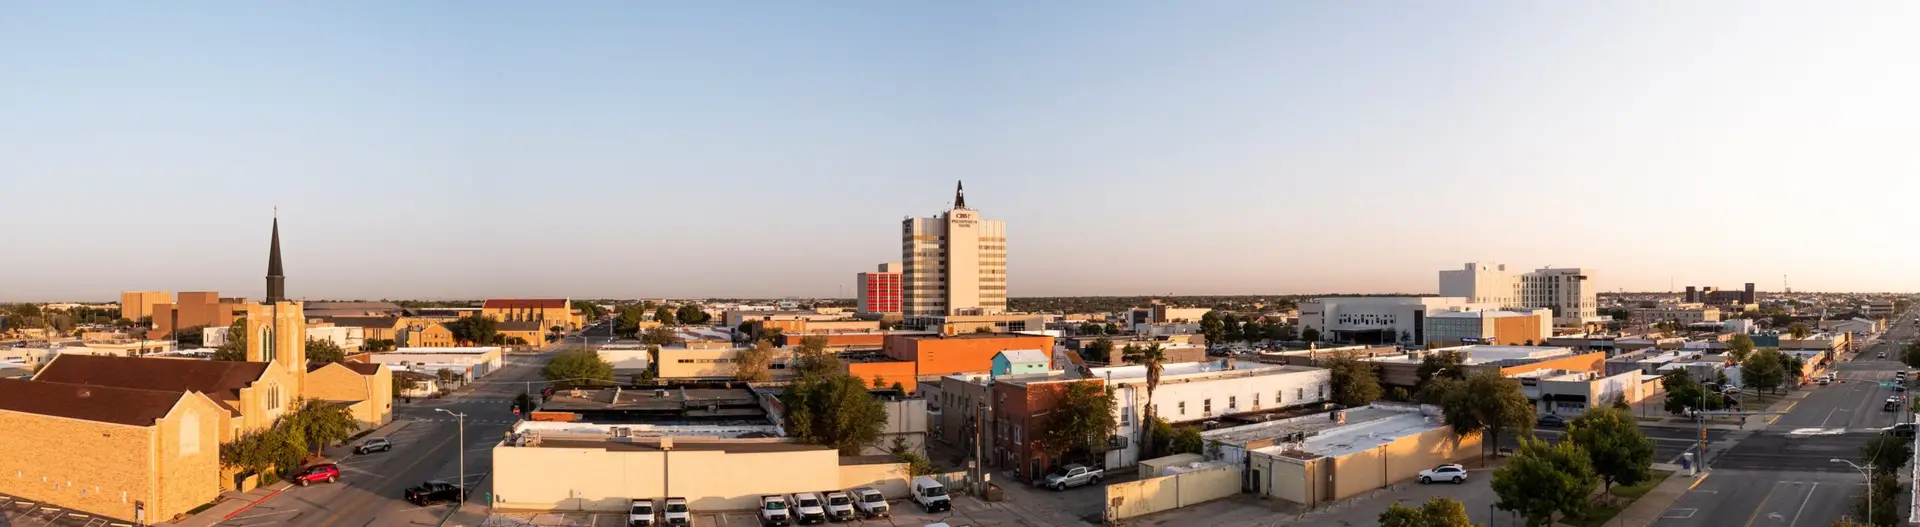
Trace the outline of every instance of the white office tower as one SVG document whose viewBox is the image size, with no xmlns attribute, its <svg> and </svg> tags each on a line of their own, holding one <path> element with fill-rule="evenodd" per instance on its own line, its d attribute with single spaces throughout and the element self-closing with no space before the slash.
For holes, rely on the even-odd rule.
<svg viewBox="0 0 1920 527">
<path fill-rule="evenodd" d="M 1590 273 L 1580 268 L 1542 268 L 1521 276 L 1523 307 L 1547 308 L 1554 311 L 1554 325 L 1563 327 L 1576 326 L 1586 323 L 1599 321 L 1596 294 L 1598 289 L 1590 280 Z"/>
<path fill-rule="evenodd" d="M 1006 311 L 1006 238 L 1004 221 L 983 219 L 965 204 L 963 187 L 957 186 L 953 208 L 936 217 L 909 218 L 902 222 L 903 262 L 902 300 L 905 317 L 933 317 L 996 314 Z"/>
<path fill-rule="evenodd" d="M 1471 304 L 1491 304 L 1501 308 L 1522 308 L 1522 288 L 1520 278 L 1517 274 L 1507 271 L 1504 264 L 1483 264 L 1468 262 L 1460 269 L 1439 271 L 1439 296 L 1465 298 Z"/>
</svg>

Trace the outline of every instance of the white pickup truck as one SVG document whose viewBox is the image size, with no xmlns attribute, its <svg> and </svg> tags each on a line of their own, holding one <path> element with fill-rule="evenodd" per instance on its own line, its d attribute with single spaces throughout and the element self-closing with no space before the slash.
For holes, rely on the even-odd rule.
<svg viewBox="0 0 1920 527">
<path fill-rule="evenodd" d="M 784 527 L 792 524 L 791 505 L 787 498 L 781 495 L 762 495 L 759 513 L 761 524 L 767 527 Z"/>
<path fill-rule="evenodd" d="M 878 490 L 871 487 L 857 487 L 851 491 L 855 506 L 864 518 L 890 517 L 890 512 L 888 502 Z"/>
<path fill-rule="evenodd" d="M 1077 464 L 1071 464 L 1057 469 L 1043 480 L 1043 486 L 1058 491 L 1073 487 L 1092 484 L 1097 484 L 1102 480 L 1103 470 L 1092 468 Z"/>
</svg>

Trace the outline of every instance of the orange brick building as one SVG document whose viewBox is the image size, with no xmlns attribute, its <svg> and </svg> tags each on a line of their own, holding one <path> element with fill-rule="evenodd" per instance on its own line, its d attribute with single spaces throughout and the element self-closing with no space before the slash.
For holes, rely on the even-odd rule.
<svg viewBox="0 0 1920 527">
<path fill-rule="evenodd" d="M 1002 333 L 969 333 L 951 336 L 920 334 L 902 334 L 890 335 L 885 339 L 884 352 L 890 358 L 915 363 L 919 376 L 929 376 L 971 372 L 984 372 L 990 369 L 992 357 L 1004 350 L 1039 350 L 1051 357 L 1054 346 L 1054 338 L 1049 336 Z"/>
<path fill-rule="evenodd" d="M 177 328 L 187 329 L 211 327 L 226 327 L 231 325 L 239 318 L 246 314 L 246 298 L 221 298 L 217 292 L 184 292 L 177 293 L 177 302 L 152 304 L 153 329 L 147 333 L 149 339 L 166 339 Z"/>
<path fill-rule="evenodd" d="M 892 360 L 850 361 L 844 362 L 848 373 L 852 377 L 862 381 L 872 388 L 886 388 L 897 382 L 910 394 L 917 390 L 917 371 L 915 362 Z"/>
</svg>

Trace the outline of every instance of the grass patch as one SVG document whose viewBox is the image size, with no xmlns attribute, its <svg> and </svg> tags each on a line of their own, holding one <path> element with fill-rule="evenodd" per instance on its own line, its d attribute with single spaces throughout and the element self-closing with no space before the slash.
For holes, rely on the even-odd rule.
<svg viewBox="0 0 1920 527">
<path fill-rule="evenodd" d="M 1635 485 L 1617 486 L 1612 489 L 1613 498 L 1609 504 L 1602 494 L 1600 500 L 1590 505 L 1579 518 L 1563 518 L 1560 523 L 1576 527 L 1601 527 L 1613 519 L 1616 515 L 1657 486 L 1673 473 L 1672 471 L 1652 470 L 1650 480 Z"/>
</svg>

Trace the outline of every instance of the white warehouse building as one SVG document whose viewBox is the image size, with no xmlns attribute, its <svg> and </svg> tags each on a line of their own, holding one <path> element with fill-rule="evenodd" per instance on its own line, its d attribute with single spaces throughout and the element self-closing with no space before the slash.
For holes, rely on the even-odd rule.
<svg viewBox="0 0 1920 527">
<path fill-rule="evenodd" d="M 1259 364 L 1226 364 L 1222 362 L 1201 362 L 1164 365 L 1160 383 L 1153 393 L 1152 404 L 1156 405 L 1155 415 L 1172 423 L 1204 421 L 1229 415 L 1324 403 L 1330 396 L 1330 372 L 1324 368 Z M 1139 439 L 1148 401 L 1145 366 L 1092 368 L 1092 376 L 1105 380 L 1114 393 L 1119 426 L 1115 434 L 1127 438 L 1126 448 L 1107 452 L 1106 467 L 1132 466 L 1141 461 Z"/>
<path fill-rule="evenodd" d="M 1471 302 L 1461 297 L 1326 297 L 1301 303 L 1299 324 L 1303 331 L 1310 328 L 1318 331 L 1324 341 L 1414 345 L 1430 341 L 1425 323 L 1430 314 L 1453 311 L 1473 311 L 1497 309 L 1499 305 Z"/>
</svg>

